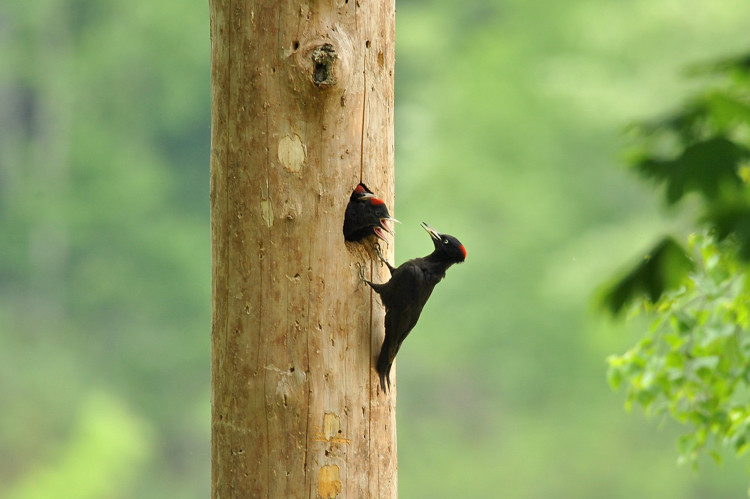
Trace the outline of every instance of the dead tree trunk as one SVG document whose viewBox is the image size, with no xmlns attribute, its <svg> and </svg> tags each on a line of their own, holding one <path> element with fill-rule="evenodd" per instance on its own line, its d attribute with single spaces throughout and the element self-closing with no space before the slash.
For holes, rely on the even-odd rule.
<svg viewBox="0 0 750 499">
<path fill-rule="evenodd" d="M 387 278 L 383 266 L 373 263 L 363 245 L 343 242 L 343 216 L 350 193 L 360 180 L 386 200 L 393 213 L 393 134 L 394 0 L 295 2 L 272 0 L 210 0 L 212 67 L 211 224 L 212 250 L 212 498 L 289 497 L 397 497 L 395 399 L 380 392 L 373 365 L 383 338 L 383 309 L 368 287 L 358 285 L 357 262 L 362 262 L 378 282 Z"/>
</svg>

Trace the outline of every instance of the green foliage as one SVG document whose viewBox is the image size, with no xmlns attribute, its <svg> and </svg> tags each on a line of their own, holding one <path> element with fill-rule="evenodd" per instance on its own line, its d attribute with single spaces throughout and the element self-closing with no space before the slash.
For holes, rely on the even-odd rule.
<svg viewBox="0 0 750 499">
<path fill-rule="evenodd" d="M 720 448 L 729 448 L 740 458 L 750 447 L 750 256 L 750 149 L 750 57 L 741 57 L 701 67 L 694 72 L 718 77 L 711 89 L 697 96 L 680 112 L 668 118 L 639 127 L 640 150 L 634 156 L 634 169 L 643 176 L 663 184 L 666 202 L 673 206 L 693 192 L 697 195 L 682 207 L 695 214 L 690 222 L 688 241 L 695 268 L 641 264 L 613 285 L 603 301 L 611 310 L 618 311 L 633 303 L 635 311 L 645 311 L 653 322 L 643 338 L 623 354 L 609 357 L 608 381 L 614 389 L 626 385 L 628 409 L 636 404 L 652 415 L 667 414 L 690 429 L 677 441 L 682 461 L 695 464 L 704 450 L 720 461 Z M 655 281 L 660 285 L 646 286 Z"/>
<path fill-rule="evenodd" d="M 205 497 L 208 492 L 208 412 L 193 409 L 208 405 L 209 243 L 207 233 L 209 122 L 209 53 L 207 7 L 198 8 L 169 0 L 160 3 L 81 0 L 5 1 L 0 7 L 4 51 L 0 59 L 0 321 L 0 391 L 3 395 L 0 428 L 0 496 L 27 497 Z"/>
<path fill-rule="evenodd" d="M 601 301 L 612 313 L 616 313 L 628 303 L 644 295 L 651 301 L 655 301 L 662 295 L 665 290 L 677 287 L 693 267 L 693 263 L 681 245 L 671 237 L 667 236 L 653 248 L 651 252 L 643 257 L 642 261 L 631 270 L 623 277 L 618 278 L 604 294 Z"/>
<path fill-rule="evenodd" d="M 640 405 L 648 414 L 657 415 L 667 412 L 679 422 L 689 426 L 690 432 L 679 439 L 679 448 L 683 460 L 695 463 L 700 450 L 711 449 L 714 442 L 729 446 L 741 457 L 750 447 L 750 337 L 747 333 L 750 322 L 750 283 L 747 278 L 747 267 L 733 258 L 734 253 L 728 244 L 717 244 L 710 236 L 694 235 L 691 239 L 691 251 L 696 255 L 697 267 L 682 283 L 680 288 L 666 293 L 654 303 L 644 302 L 642 309 L 654 316 L 649 330 L 639 342 L 623 354 L 609 357 L 608 381 L 614 389 L 627 384 L 627 406 Z"/>
<path fill-rule="evenodd" d="M 53 462 L 42 463 L 32 470 L 4 496 L 8 499 L 40 499 L 58 497 L 63 490 L 65 497 L 72 499 L 91 499 L 119 496 L 136 474 L 144 468 L 146 458 L 152 452 L 149 448 L 152 438 L 141 421 L 123 406 L 120 401 L 106 393 L 94 393 L 83 403 L 77 423 L 70 440 L 61 446 Z"/>
<path fill-rule="evenodd" d="M 653 157 L 648 157 L 638 162 L 636 168 L 644 176 L 654 178 L 667 184 L 666 198 L 670 204 L 674 204 L 690 191 L 700 192 L 710 203 L 718 198 L 722 188 L 736 189 L 743 184 L 739 176 L 739 165 L 750 156 L 750 151 L 725 137 L 715 136 L 703 141 L 688 144 L 677 158 L 663 160 Z"/>
<path fill-rule="evenodd" d="M 664 186 L 664 199 L 669 206 L 684 200 L 685 211 L 694 214 L 689 231 L 704 227 L 713 231 L 720 241 L 730 237 L 738 244 L 740 258 L 750 260 L 750 148 L 750 67 L 746 64 L 748 57 L 739 57 L 700 67 L 700 75 L 709 72 L 719 79 L 710 89 L 696 96 L 680 111 L 668 117 L 632 127 L 636 143 L 629 156 L 634 169 L 641 176 Z M 626 305 L 644 294 L 653 302 L 670 288 L 676 288 L 685 278 L 690 266 L 680 262 L 679 244 L 670 236 L 661 241 L 648 253 L 651 257 L 640 263 L 624 277 L 618 279 L 604 295 L 603 304 L 614 312 L 622 310 Z M 686 200 L 692 192 L 697 195 Z"/>
</svg>

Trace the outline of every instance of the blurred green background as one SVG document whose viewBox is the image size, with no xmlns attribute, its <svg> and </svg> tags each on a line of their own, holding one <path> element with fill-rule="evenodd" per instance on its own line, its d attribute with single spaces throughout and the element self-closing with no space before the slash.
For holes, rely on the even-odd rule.
<svg viewBox="0 0 750 499">
<path fill-rule="evenodd" d="M 591 305 L 596 288 L 680 220 L 663 212 L 653 191 L 623 170 L 621 129 L 630 122 L 674 109 L 698 82 L 680 74 L 687 64 L 742 52 L 750 45 L 750 11 L 745 0 L 642 0 L 498 1 L 400 0 L 397 6 L 396 133 L 396 217 L 400 219 L 395 263 L 429 252 L 432 244 L 417 224 L 423 220 L 461 239 L 468 251 L 467 263 L 450 269 L 398 357 L 399 494 L 407 498 L 692 498 L 745 497 L 749 479 L 743 466 L 729 455 L 722 466 L 702 461 L 698 473 L 676 464 L 677 425 L 623 412 L 623 394 L 613 394 L 606 383 L 606 356 L 631 346 L 644 324 L 619 325 L 606 319 Z M 200 498 L 209 493 L 209 370 L 210 246 L 208 225 L 209 51 L 207 2 L 95 0 L 9 0 L 0 5 L 0 445 L 0 498 Z"/>
</svg>

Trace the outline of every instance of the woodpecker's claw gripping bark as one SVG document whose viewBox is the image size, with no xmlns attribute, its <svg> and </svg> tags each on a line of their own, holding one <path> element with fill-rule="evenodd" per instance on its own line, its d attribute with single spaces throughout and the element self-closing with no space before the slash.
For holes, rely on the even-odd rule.
<svg viewBox="0 0 750 499">
<path fill-rule="evenodd" d="M 374 246 L 376 251 L 377 255 L 381 262 L 387 266 L 391 274 L 395 269 L 386 259 L 383 255 L 382 252 L 380 244 L 377 241 Z"/>
<path fill-rule="evenodd" d="M 357 285 L 357 289 L 359 289 L 360 285 L 363 283 L 367 283 L 371 282 L 367 280 L 365 274 L 365 270 L 364 266 L 360 263 L 357 263 L 359 276 L 359 281 Z"/>
</svg>

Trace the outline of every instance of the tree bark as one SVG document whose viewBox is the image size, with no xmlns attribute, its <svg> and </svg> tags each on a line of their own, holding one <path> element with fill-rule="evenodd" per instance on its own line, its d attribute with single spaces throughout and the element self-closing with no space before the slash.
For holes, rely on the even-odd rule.
<svg viewBox="0 0 750 499">
<path fill-rule="evenodd" d="M 364 497 L 385 498 L 397 496 L 395 396 L 381 393 L 373 364 L 382 343 L 384 310 L 367 285 L 359 285 L 358 263 L 362 263 L 377 282 L 387 280 L 387 270 L 372 261 L 370 244 L 344 243 L 342 232 L 344 211 L 353 188 L 361 180 L 386 201 L 393 214 L 393 89 L 395 8 L 393 0 L 373 1 L 344 0 L 315 2 L 210 0 L 212 71 L 211 217 L 212 267 L 212 497 Z M 392 245 L 383 251 L 392 257 Z"/>
</svg>

